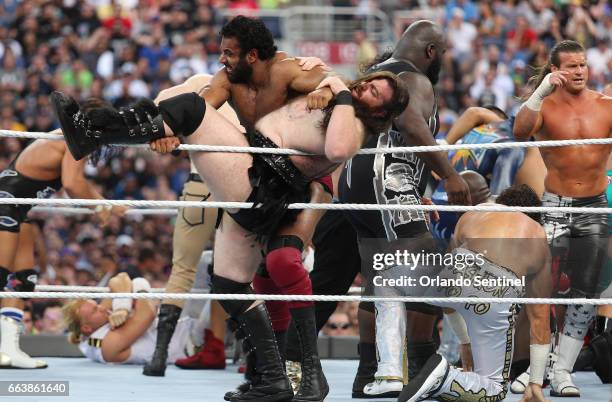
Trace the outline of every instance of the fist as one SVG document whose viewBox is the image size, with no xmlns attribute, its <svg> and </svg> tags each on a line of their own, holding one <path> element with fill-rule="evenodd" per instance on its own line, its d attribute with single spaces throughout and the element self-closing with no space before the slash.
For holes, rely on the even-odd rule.
<svg viewBox="0 0 612 402">
<path fill-rule="evenodd" d="M 348 90 L 348 88 L 341 78 L 337 76 L 330 76 L 321 81 L 319 85 L 317 86 L 317 90 L 322 88 L 329 87 L 333 94 L 335 95 L 344 90 Z"/>
<path fill-rule="evenodd" d="M 307 96 L 307 107 L 311 110 L 318 109 L 322 109 L 326 107 L 334 96 L 330 88 L 326 87 L 325 88 L 321 88 L 309 93 Z"/>
<path fill-rule="evenodd" d="M 127 320 L 129 313 L 127 310 L 123 309 L 115 311 L 114 311 L 109 315 L 108 320 L 109 323 L 113 329 L 117 328 L 124 324 Z"/>
<path fill-rule="evenodd" d="M 567 79 L 566 77 L 569 73 L 570 72 L 559 70 L 556 71 L 551 73 L 550 72 L 548 79 L 550 84 L 555 86 L 556 87 L 562 87 L 567 83 Z"/>
<path fill-rule="evenodd" d="M 173 136 L 171 137 L 166 137 L 158 139 L 150 143 L 150 149 L 156 152 L 161 153 L 170 153 L 173 151 L 181 144 L 179 138 Z"/>
</svg>

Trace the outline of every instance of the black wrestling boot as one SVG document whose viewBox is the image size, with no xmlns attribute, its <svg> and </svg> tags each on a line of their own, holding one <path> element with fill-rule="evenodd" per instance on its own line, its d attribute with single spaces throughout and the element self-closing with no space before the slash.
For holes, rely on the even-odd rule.
<svg viewBox="0 0 612 402">
<path fill-rule="evenodd" d="M 296 329 L 300 345 L 302 358 L 301 363 L 301 370 L 302 374 L 300 384 L 296 394 L 293 399 L 293 402 L 319 402 L 323 401 L 329 392 L 329 387 L 323 372 L 318 354 L 316 325 L 314 306 L 309 307 L 291 309 L 292 322 Z"/>
<path fill-rule="evenodd" d="M 256 362 L 257 382 L 252 383 L 249 391 L 231 397 L 230 401 L 236 402 L 251 401 L 255 402 L 290 401 L 293 397 L 293 391 L 283 368 L 274 334 L 265 305 L 262 303 L 239 315 L 236 319 L 240 325 L 240 330 L 246 334 L 245 339 L 252 348 L 249 353 L 254 355 Z"/>
<path fill-rule="evenodd" d="M 78 161 L 106 144 L 130 144 L 147 143 L 159 138 L 163 138 L 165 134 L 162 115 L 156 105 L 150 100 L 142 98 L 130 106 L 117 110 L 110 106 L 96 107 L 92 108 L 85 113 L 74 99 L 60 92 L 54 91 L 50 97 L 52 106 L 60 123 L 67 146 L 74 158 Z"/>
<path fill-rule="evenodd" d="M 435 354 L 439 346 L 433 341 L 429 341 L 425 342 L 412 342 L 407 345 L 408 367 L 408 377 L 409 381 L 417 376 L 420 371 L 429 358 Z"/>
<path fill-rule="evenodd" d="M 256 370 L 256 357 L 254 352 L 250 352 L 253 348 L 246 339 L 243 339 L 242 346 L 243 350 L 245 354 L 245 367 L 246 365 L 244 376 L 246 381 L 239 385 L 235 390 L 226 392 L 223 399 L 230 402 L 232 397 L 236 397 L 245 393 L 250 390 L 250 389 L 253 384 L 257 384 L 258 380 L 258 376 Z"/>
<path fill-rule="evenodd" d="M 161 304 L 158 319 L 156 345 L 151 361 L 144 366 L 143 373 L 146 376 L 157 376 L 162 377 L 165 375 L 166 363 L 168 355 L 168 349 L 170 341 L 173 335 L 179 318 L 181 314 L 182 308 L 169 304 Z"/>
<path fill-rule="evenodd" d="M 375 381 L 374 377 L 377 369 L 377 365 L 376 348 L 374 343 L 359 343 L 358 347 L 358 351 L 360 358 L 358 369 L 352 387 L 352 398 L 359 399 L 370 399 L 371 395 L 366 395 L 363 391 L 364 387 L 369 383 Z"/>
</svg>

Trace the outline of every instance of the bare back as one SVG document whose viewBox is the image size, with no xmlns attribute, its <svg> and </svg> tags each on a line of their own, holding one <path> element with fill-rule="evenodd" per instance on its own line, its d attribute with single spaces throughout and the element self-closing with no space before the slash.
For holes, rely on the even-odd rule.
<svg viewBox="0 0 612 402">
<path fill-rule="evenodd" d="M 37 180 L 54 180 L 60 178 L 62 171 L 62 163 L 66 150 L 66 146 L 64 141 L 59 141 L 42 139 L 38 139 L 26 147 L 17 158 L 16 163 L 16 170 L 20 173 L 30 178 Z"/>
<path fill-rule="evenodd" d="M 537 140 L 558 140 L 604 138 L 609 138 L 612 131 L 612 99 L 597 92 L 585 89 L 583 94 L 574 97 L 558 90 L 546 98 L 541 109 L 542 123 L 540 131 L 535 136 Z M 607 186 L 606 163 L 612 147 L 605 145 L 591 145 L 589 146 L 543 147 L 540 151 L 548 171 L 545 181 L 545 189 L 556 194 L 573 197 L 587 197 L 599 195 L 604 192 Z"/>
<path fill-rule="evenodd" d="M 325 155 L 325 128 L 321 125 L 324 115 L 322 110 L 308 110 L 305 96 L 300 96 L 279 109 L 266 115 L 256 123 L 255 128 L 273 141 L 281 148 L 288 148 L 319 155 Z M 324 156 L 298 156 L 294 155 L 289 158 L 304 175 L 315 178 L 328 174 L 335 170 L 338 164 L 330 161 Z M 358 125 L 363 130 L 362 126 Z"/>
<path fill-rule="evenodd" d="M 455 233 L 455 241 L 457 246 L 466 248 L 475 252 L 482 253 L 484 257 L 496 264 L 511 270 L 519 277 L 534 275 L 543 267 L 547 260 L 548 252 L 548 246 L 544 230 L 541 225 L 522 213 L 518 212 L 467 212 L 459 220 Z"/>
</svg>

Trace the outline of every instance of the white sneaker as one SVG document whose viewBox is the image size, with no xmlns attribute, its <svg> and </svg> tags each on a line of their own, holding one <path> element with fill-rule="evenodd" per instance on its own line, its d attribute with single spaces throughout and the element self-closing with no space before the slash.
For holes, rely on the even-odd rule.
<svg viewBox="0 0 612 402">
<path fill-rule="evenodd" d="M 286 360 L 286 374 L 289 379 L 294 392 L 296 393 L 300 385 L 302 376 L 301 367 L 301 363 L 299 362 Z"/>
<path fill-rule="evenodd" d="M 401 380 L 377 379 L 373 382 L 369 383 L 365 385 L 363 390 L 364 394 L 372 397 L 385 398 L 397 398 L 402 390 L 403 388 L 403 383 Z"/>
<path fill-rule="evenodd" d="M 41 360 L 34 359 L 32 358 L 20 349 L 19 338 L 22 331 L 22 325 L 13 319 L 5 316 L 0 316 L 0 332 L 2 335 L 0 345 L 0 353 L 4 354 L 10 361 L 8 367 L 3 367 L 6 368 L 39 369 L 47 367 L 47 363 Z"/>
<path fill-rule="evenodd" d="M 551 388 L 550 391 L 550 396 L 563 397 L 580 397 L 580 390 L 573 382 L 571 375 L 568 371 L 555 371 L 554 376 L 550 384 Z"/>
<path fill-rule="evenodd" d="M 417 376 L 413 379 L 404 387 L 398 398 L 398 402 L 415 402 L 425 400 L 436 393 L 443 384 L 449 369 L 449 365 L 445 358 L 439 354 L 435 354 L 429 358 Z"/>
<path fill-rule="evenodd" d="M 515 379 L 512 383 L 510 387 L 511 392 L 515 394 L 523 394 L 525 391 L 529 383 L 530 374 L 529 369 L 525 372 L 524 372 Z"/>
</svg>

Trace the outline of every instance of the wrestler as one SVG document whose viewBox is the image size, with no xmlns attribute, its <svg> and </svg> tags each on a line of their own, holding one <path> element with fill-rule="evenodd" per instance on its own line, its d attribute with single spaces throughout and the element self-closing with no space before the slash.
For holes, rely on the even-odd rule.
<svg viewBox="0 0 612 402">
<path fill-rule="evenodd" d="M 381 57 L 382 61 L 372 66 L 367 72 L 389 71 L 397 74 L 408 87 L 411 95 L 410 102 L 390 131 L 371 138 L 365 147 L 372 148 L 381 148 L 422 145 L 436 145 L 434 137 L 438 129 L 437 102 L 433 87 L 438 79 L 443 55 L 446 50 L 446 40 L 440 27 L 429 21 L 417 21 L 409 26 L 401 37 L 392 54 Z M 465 205 L 470 203 L 467 185 L 453 168 L 442 151 L 425 153 L 381 154 L 360 156 L 347 163 L 339 184 L 339 200 L 344 203 L 395 204 L 420 204 L 432 170 L 445 180 L 445 187 L 450 195 L 451 203 Z M 362 261 L 367 261 L 364 245 L 374 238 L 389 244 L 380 247 L 390 248 L 393 244 L 402 249 L 419 249 L 431 239 L 426 214 L 421 212 L 369 211 L 346 211 L 346 215 L 356 229 L 359 240 Z M 381 381 L 376 389 L 369 387 L 370 395 L 363 394 L 364 385 L 372 382 L 376 366 L 374 319 L 374 303 L 361 303 L 359 316 L 360 330 L 360 363 L 352 391 L 353 397 L 368 397 L 394 391 Z M 431 335 L 436 319 L 431 308 L 426 312 L 410 311 L 407 328 L 408 336 L 408 347 L 409 377 L 415 376 L 421 366 L 438 348 Z M 389 314 L 389 320 L 398 322 L 390 309 L 381 309 L 378 314 Z M 398 337 L 392 337 L 384 342 L 380 347 L 399 342 Z"/>
<path fill-rule="evenodd" d="M 507 188 L 514 184 L 528 184 L 538 194 L 543 193 L 543 186 L 546 170 L 538 150 L 534 148 L 503 148 L 499 149 L 465 149 L 449 151 L 448 157 L 455 170 L 459 172 L 470 170 L 476 171 L 486 178 L 492 195 L 497 195 Z M 480 144 L 513 142 L 512 129 L 514 118 L 510 118 L 500 109 L 494 106 L 469 107 L 453 125 L 444 140 L 448 144 L 456 144 L 460 139 L 462 144 Z M 449 242 L 459 215 L 453 212 L 439 211 L 440 221 L 433 223 L 432 230 L 435 238 Z M 431 197 L 433 202 L 437 205 L 446 205 L 448 198 L 442 182 L 435 190 Z"/>
<path fill-rule="evenodd" d="M 26 146 L 0 175 L 0 196 L 4 198 L 48 198 L 63 188 L 71 198 L 103 199 L 92 183 L 86 179 L 84 171 L 86 160 L 76 161 L 67 150 L 65 142 L 52 140 L 38 139 Z M 34 268 L 34 225 L 28 222 L 27 215 L 32 205 L 0 205 L 0 290 L 33 292 L 36 284 L 38 273 Z M 24 304 L 22 299 L 2 299 L 0 313 L 0 330 L 2 334 L 0 348 L 0 367 L 25 368 L 43 368 L 48 367 L 45 362 L 31 358 L 19 348 L 19 342 Z M 122 215 L 126 208 L 121 207 L 97 207 L 96 214 L 102 225 L 106 224 L 112 214 Z M 84 107 L 100 106 L 101 102 L 91 101 Z M 52 133 L 61 134 L 57 130 Z"/>
<path fill-rule="evenodd" d="M 309 68 L 301 67 L 297 59 L 290 58 L 283 52 L 277 52 L 270 32 L 260 20 L 238 16 L 226 24 L 221 31 L 221 55 L 219 60 L 225 67 L 216 73 L 209 85 L 196 89 L 213 108 L 218 108 L 227 101 L 231 104 L 245 127 L 252 127 L 259 118 L 283 105 L 297 94 L 312 92 L 326 75 L 321 67 Z M 255 290 L 259 293 L 312 294 L 312 286 L 300 258 L 304 244 L 309 243 L 316 224 L 322 214 L 323 210 L 307 210 L 299 213 L 295 222 L 280 228 L 266 244 L 266 264 L 254 282 Z M 314 331 L 314 310 L 312 302 L 267 302 L 282 355 L 285 342 L 284 334 L 292 317 L 302 333 L 297 344 L 306 350 L 304 385 L 298 392 L 297 399 L 322 399 L 327 393 L 328 387 L 319 362 L 315 338 L 309 335 Z M 331 202 L 331 185 L 329 179 L 321 179 L 319 183 L 315 181 L 310 186 L 310 202 Z M 332 96 L 326 88 L 309 95 L 308 104 L 310 108 L 324 107 Z M 153 143 L 153 148 L 171 148 L 177 144 L 174 138 Z M 248 389 L 249 382 L 240 387 L 239 392 Z M 247 362 L 253 362 L 253 357 Z"/>
<path fill-rule="evenodd" d="M 527 297 L 549 297 L 552 287 L 550 268 L 550 255 L 544 230 L 539 222 L 539 214 L 525 214 L 518 212 L 481 212 L 471 211 L 461 215 L 451 245 L 453 265 L 420 264 L 416 267 L 396 266 L 379 272 L 381 279 L 397 278 L 403 275 L 412 276 L 419 285 L 393 288 L 387 287 L 378 288 L 381 295 L 390 296 L 396 294 L 432 297 L 520 297 L 525 293 Z M 442 356 L 437 354 L 429 359 L 419 374 L 406 385 L 399 396 L 399 401 L 418 401 L 428 399 L 443 401 L 459 401 L 476 400 L 499 401 L 505 399 L 509 371 L 512 359 L 513 327 L 515 307 L 512 303 L 472 303 L 461 305 L 441 301 L 434 304 L 444 308 L 453 329 L 462 344 L 470 344 L 473 358 L 473 372 L 462 371 L 450 366 Z M 532 364 L 528 400 L 544 401 L 541 388 L 550 345 L 549 306 L 531 304 L 526 306 L 531 326 L 531 358 Z M 540 199 L 529 186 L 511 186 L 499 195 L 495 203 L 510 206 L 541 206 Z M 461 280 L 470 280 L 467 284 L 446 284 L 440 281 Z M 430 285 L 424 284 L 423 279 L 435 281 Z M 484 279 L 495 282 L 485 283 Z"/>
<path fill-rule="evenodd" d="M 200 260 L 204 250 L 211 247 L 219 210 L 211 208 L 179 208 L 173 235 L 173 265 L 166 289 L 168 293 L 187 293 L 192 289 Z M 211 301 L 210 331 L 199 354 L 175 362 L 179 368 L 203 368 L 218 369 L 225 368 L 225 352 L 224 348 L 225 330 L 225 314 L 217 301 Z M 156 348 L 152 358 L 143 369 L 143 374 L 149 376 L 164 376 L 169 345 L 184 305 L 184 300 L 164 300 L 159 309 Z M 187 201 L 211 201 L 208 188 L 191 162 L 191 170 L 188 181 L 184 185 L 181 199 Z M 197 91 L 209 84 L 212 76 L 205 74 L 197 74 L 182 84 L 161 91 L 155 101 L 184 93 Z M 222 115 L 236 126 L 241 127 L 237 117 L 229 106 L 224 105 L 218 109 Z"/>
<path fill-rule="evenodd" d="M 62 309 L 64 325 L 69 332 L 69 343 L 77 344 L 82 353 L 91 360 L 102 363 L 143 364 L 150 360 L 154 350 L 157 333 L 155 320 L 158 307 L 157 301 L 144 299 L 105 299 L 99 302 L 89 299 L 78 299 L 65 304 Z M 167 355 L 167 363 L 172 364 L 178 359 L 186 357 L 186 352 L 193 344 L 202 343 L 202 334 L 195 334 L 193 330 L 198 328 L 193 318 L 185 317 L 180 320 L 169 344 L 169 351 Z M 108 285 L 112 293 L 150 292 L 150 285 L 145 278 L 130 279 L 126 273 L 121 273 L 111 278 Z M 125 319 L 117 320 L 112 311 L 119 304 L 129 312 Z"/>
<path fill-rule="evenodd" d="M 286 209 L 288 203 L 309 201 L 309 183 L 314 178 L 323 176 L 356 153 L 370 134 L 384 129 L 404 108 L 408 100 L 408 92 L 394 74 L 383 72 L 366 76 L 350 84 L 350 90 L 339 77 L 327 77 L 318 87 L 329 86 L 335 97 L 332 104 L 323 111 L 309 109 L 306 97 L 298 97 L 285 106 L 265 116 L 248 132 L 249 140 L 195 93 L 180 95 L 160 102 L 158 108 L 153 102 L 141 99 L 134 105 L 119 112 L 109 108 L 101 108 L 84 114 L 74 100 L 56 92 L 52 96 L 52 103 L 65 132 L 70 131 L 67 141 L 79 156 L 107 143 L 146 142 L 180 133 L 188 144 L 272 147 L 284 146 L 317 155 L 288 157 L 234 153 L 192 153 L 191 157 L 199 173 L 207 183 L 214 199 L 254 202 L 253 208 L 236 211 L 231 209 L 224 216 L 215 240 L 215 272 L 212 279 L 214 293 L 252 293 L 250 285 L 261 258 L 262 244 L 260 240 L 276 232 L 281 225 L 294 219 L 295 213 Z M 259 382 L 245 393 L 234 396 L 230 400 L 284 400 L 294 396 L 284 371 L 265 305 L 248 301 L 225 300 L 220 302 L 231 318 L 237 321 L 256 357 Z M 316 346 L 316 334 L 314 330 L 299 333 L 310 338 L 309 343 Z"/>
<path fill-rule="evenodd" d="M 612 98 L 586 88 L 588 68 L 583 47 L 577 42 L 567 40 L 557 43 L 551 50 L 548 62 L 534 79 L 534 90 L 517 115 L 513 131 L 517 140 L 525 140 L 532 136 L 539 140 L 560 140 L 594 138 L 609 138 L 612 127 Z M 587 207 L 607 207 L 607 201 L 605 193 L 607 185 L 606 162 L 610 154 L 610 146 L 595 145 L 540 149 L 547 171 L 544 187 L 543 205 L 552 208 L 560 206 Z M 571 278 L 569 297 L 597 297 L 600 274 L 606 263 L 609 225 L 608 216 L 601 214 L 560 214 L 553 211 L 542 216 L 549 242 L 569 241 L 567 263 L 564 269 Z M 571 380 L 571 371 L 583 344 L 584 337 L 595 316 L 595 305 L 569 305 L 566 310 L 564 326 L 559 336 L 559 356 L 552 369 L 551 396 L 580 396 L 580 391 Z"/>
</svg>

